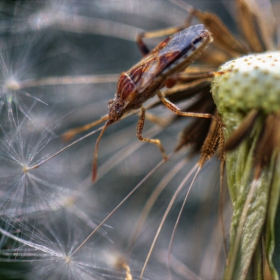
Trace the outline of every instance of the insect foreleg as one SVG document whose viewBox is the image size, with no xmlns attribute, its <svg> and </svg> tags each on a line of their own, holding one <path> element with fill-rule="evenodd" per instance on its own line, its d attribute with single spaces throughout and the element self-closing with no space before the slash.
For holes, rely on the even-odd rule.
<svg viewBox="0 0 280 280">
<path fill-rule="evenodd" d="M 162 145 L 160 140 L 159 139 L 155 139 L 143 138 L 142 135 L 145 119 L 145 108 L 142 107 L 141 110 L 141 115 L 138 121 L 137 127 L 137 131 L 136 136 L 137 134 L 138 139 L 144 142 L 147 142 L 152 143 L 158 146 L 163 156 L 164 160 L 167 160 L 168 158 Z"/>
<path fill-rule="evenodd" d="M 69 130 L 65 132 L 62 136 L 63 141 L 67 142 L 68 141 L 69 141 L 79 133 L 86 131 L 99 124 L 107 120 L 108 120 L 108 115 L 104 115 L 106 116 L 103 116 L 98 120 L 80 127 L 79 127 L 72 129 Z"/>
</svg>

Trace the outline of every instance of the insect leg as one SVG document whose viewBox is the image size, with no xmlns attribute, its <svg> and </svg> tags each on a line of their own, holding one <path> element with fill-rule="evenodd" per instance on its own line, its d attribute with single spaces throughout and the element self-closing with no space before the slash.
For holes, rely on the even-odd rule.
<svg viewBox="0 0 280 280">
<path fill-rule="evenodd" d="M 185 112 L 183 112 L 174 104 L 165 98 L 161 92 L 159 91 L 158 90 L 157 94 L 159 98 L 162 102 L 168 109 L 172 111 L 176 114 L 182 116 L 192 117 L 203 118 L 212 118 L 216 120 L 217 118 L 212 115 L 213 114 L 203 113 Z"/>
<path fill-rule="evenodd" d="M 171 88 L 173 88 L 176 83 L 179 82 L 180 84 L 184 83 L 188 83 L 184 86 L 188 87 L 191 82 L 195 81 L 199 81 L 199 83 L 201 82 L 208 81 L 210 82 L 213 77 L 217 75 L 217 72 L 209 71 L 208 72 L 192 73 L 188 73 L 184 72 L 173 75 L 166 80 L 166 82 L 165 86 L 170 89 Z"/>
<path fill-rule="evenodd" d="M 137 37 L 136 41 L 139 49 L 142 55 L 144 56 L 150 52 L 149 48 L 147 46 L 144 42 L 143 39 L 146 38 L 155 38 L 159 37 L 168 36 L 176 33 L 190 26 L 193 16 L 191 13 L 186 19 L 184 24 L 181 26 L 176 27 L 172 27 L 164 29 L 153 31 L 146 32 L 140 33 Z"/>
<path fill-rule="evenodd" d="M 241 55 L 239 54 L 244 54 L 248 53 L 248 49 L 245 45 L 235 38 L 231 32 L 215 14 L 208 12 L 204 12 L 197 9 L 183 1 L 179 0 L 172 0 L 171 2 L 181 8 L 185 10 L 191 15 L 197 17 L 200 22 L 204 24 L 207 29 L 209 29 L 212 34 L 214 40 L 214 44 L 227 53 L 234 57 Z M 243 30 L 242 27 L 244 26 L 240 26 L 241 30 Z M 248 13 L 246 18 L 248 20 Z M 238 12 L 241 13 L 241 11 Z"/>
<path fill-rule="evenodd" d="M 195 73 L 182 72 L 172 75 L 171 77 L 166 80 L 166 87 L 168 88 L 172 88 L 177 82 L 184 83 L 188 83 L 195 80 L 210 79 L 217 75 L 218 72 L 210 71 L 207 71 L 203 72 L 193 72 Z"/>
<path fill-rule="evenodd" d="M 145 119 L 147 119 L 147 120 L 160 126 L 163 127 L 167 126 L 170 121 L 170 120 L 166 119 L 168 118 L 163 118 L 155 115 L 146 111 L 145 112 Z M 139 117 L 142 113 L 143 112 L 139 112 Z"/>
<path fill-rule="evenodd" d="M 70 141 L 71 139 L 79 133 L 90 129 L 91 128 L 107 120 L 108 120 L 108 115 L 105 115 L 98 120 L 80 127 L 75 128 L 67 131 L 62 135 L 62 140 L 66 142 Z"/>
<path fill-rule="evenodd" d="M 191 67 L 193 68 L 188 68 L 186 71 L 177 73 L 172 75 L 168 78 L 167 79 L 165 85 L 168 88 L 173 88 L 178 82 L 181 84 L 186 83 L 187 87 L 191 82 L 196 81 L 202 82 L 207 81 L 211 82 L 211 78 L 212 78 L 216 76 L 223 75 L 227 73 L 232 71 L 213 71 L 213 69 L 208 69 L 208 71 L 198 71 L 196 67 Z"/>
<path fill-rule="evenodd" d="M 141 115 L 138 122 L 137 127 L 137 131 L 136 136 L 137 134 L 138 139 L 144 142 L 147 142 L 152 143 L 158 146 L 162 154 L 164 159 L 167 160 L 168 158 L 162 145 L 159 139 L 154 139 L 144 138 L 142 137 L 142 133 L 144 125 L 145 119 L 145 108 L 142 107 L 141 110 Z"/>
</svg>

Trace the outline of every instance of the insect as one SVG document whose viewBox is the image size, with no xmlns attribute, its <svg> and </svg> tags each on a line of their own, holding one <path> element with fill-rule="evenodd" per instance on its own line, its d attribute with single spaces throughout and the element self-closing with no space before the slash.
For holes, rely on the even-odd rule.
<svg viewBox="0 0 280 280">
<path fill-rule="evenodd" d="M 138 44 L 141 51 L 145 56 L 142 60 L 126 72 L 122 73 L 119 79 L 115 96 L 108 104 L 109 113 L 93 123 L 68 131 L 64 136 L 65 141 L 71 138 L 77 133 L 86 130 L 106 120 L 106 122 L 96 141 L 93 164 L 92 181 L 96 181 L 97 169 L 98 146 L 102 136 L 108 126 L 120 120 L 126 114 L 137 109 L 141 109 L 141 114 L 137 126 L 137 130 L 136 134 L 139 140 L 157 145 L 159 148 L 165 160 L 167 160 L 167 156 L 163 147 L 159 139 L 154 139 L 144 138 L 142 134 L 145 118 L 145 108 L 142 106 L 144 102 L 156 95 L 157 95 L 165 106 L 177 115 L 204 118 L 215 118 L 211 114 L 201 113 L 183 112 L 175 105 L 166 99 L 160 91 L 164 87 L 172 87 L 174 83 L 173 75 L 178 73 L 187 68 L 200 54 L 212 40 L 210 32 L 205 28 L 203 24 L 198 24 L 182 30 L 167 38 L 153 49 L 150 52 L 139 35 L 138 40 Z"/>
</svg>

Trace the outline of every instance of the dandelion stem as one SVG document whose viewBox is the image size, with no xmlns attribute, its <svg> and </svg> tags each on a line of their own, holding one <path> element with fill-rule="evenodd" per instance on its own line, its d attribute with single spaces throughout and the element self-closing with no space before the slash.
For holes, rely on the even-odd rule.
<svg viewBox="0 0 280 280">
<path fill-rule="evenodd" d="M 142 227 L 143 227 L 145 221 L 151 209 L 155 202 L 158 198 L 161 193 L 167 185 L 174 177 L 186 164 L 186 159 L 184 158 L 171 169 L 163 178 L 159 183 L 147 201 L 140 215 L 140 217 L 129 244 L 128 248 L 132 247 L 132 244 L 134 244 Z"/>
<path fill-rule="evenodd" d="M 38 79 L 33 79 L 21 81 L 17 82 L 17 86 L 16 89 L 30 88 L 33 87 L 50 85 L 62 85 L 83 84 L 89 84 L 108 83 L 112 83 L 117 82 L 119 78 L 119 74 L 109 74 L 105 75 L 93 75 L 73 76 L 53 77 L 49 77 Z"/>
<path fill-rule="evenodd" d="M 155 244 L 160 233 L 163 225 L 169 212 L 175 201 L 179 193 L 189 178 L 194 172 L 196 169 L 200 169 L 199 165 L 197 162 L 186 176 L 177 189 L 168 205 L 168 206 L 163 216 L 160 224 L 149 251 L 144 264 L 139 278 L 142 279 L 148 262 L 149 260 Z"/>
<path fill-rule="evenodd" d="M 171 264 L 171 255 L 173 243 L 175 235 L 176 230 L 178 226 L 180 218 L 181 218 L 183 210 L 185 206 L 189 195 L 195 181 L 202 167 L 199 167 L 196 172 L 192 181 L 185 197 L 179 213 L 174 226 L 170 240 L 169 246 L 168 249 L 168 257 L 167 264 L 169 275 L 169 279 L 172 280 L 171 272 L 170 268 Z"/>
</svg>

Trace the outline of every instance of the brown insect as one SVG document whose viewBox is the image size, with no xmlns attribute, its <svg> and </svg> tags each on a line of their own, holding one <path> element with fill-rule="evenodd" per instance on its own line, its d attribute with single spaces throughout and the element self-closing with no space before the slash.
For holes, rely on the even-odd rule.
<svg viewBox="0 0 280 280">
<path fill-rule="evenodd" d="M 108 105 L 109 113 L 98 120 L 92 123 L 82 127 L 68 131 L 64 136 L 64 140 L 68 140 L 79 132 L 86 130 L 104 121 L 107 121 L 96 141 L 95 148 L 93 165 L 92 180 L 96 180 L 97 169 L 98 147 L 101 138 L 108 126 L 118 121 L 126 114 L 134 110 L 141 108 L 141 114 L 137 126 L 137 136 L 139 140 L 146 142 L 152 143 L 158 146 L 165 160 L 167 160 L 167 156 L 163 147 L 159 139 L 154 139 L 144 138 L 142 134 L 145 118 L 145 108 L 142 106 L 145 101 L 158 94 L 159 98 L 166 107 L 178 115 L 183 116 L 205 118 L 215 118 L 210 114 L 202 113 L 182 112 L 179 108 L 164 97 L 160 90 L 164 87 L 172 87 L 176 83 L 174 76 L 188 67 L 201 53 L 212 40 L 210 32 L 206 30 L 203 24 L 199 24 L 182 30 L 178 32 L 178 28 L 174 35 L 167 38 L 153 49 L 150 52 L 142 40 L 143 34 L 138 37 L 138 44 L 141 52 L 145 55 L 143 59 L 129 70 L 121 74 L 117 87 L 115 98 L 109 101 Z"/>
</svg>

